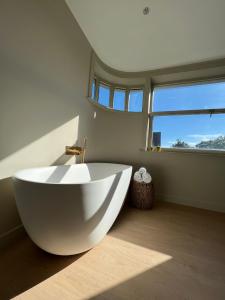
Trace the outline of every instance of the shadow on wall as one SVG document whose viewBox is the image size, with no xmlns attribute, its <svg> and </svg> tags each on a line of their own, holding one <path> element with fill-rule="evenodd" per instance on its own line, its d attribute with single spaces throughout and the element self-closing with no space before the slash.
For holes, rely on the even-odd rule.
<svg viewBox="0 0 225 300">
<path fill-rule="evenodd" d="M 33 70 L 34 66 L 26 66 L 26 62 L 13 61 L 12 57 L 6 57 L 1 52 L 1 60 L 3 61 L 4 77 L 3 81 L 5 93 L 4 97 L 1 101 L 3 108 L 1 111 L 1 135 L 5 142 L 1 148 L 0 158 L 1 160 L 30 144 L 49 132 L 65 123 L 73 118 L 75 111 L 71 109 L 74 105 L 74 100 L 76 97 L 74 88 L 74 93 L 68 91 L 66 86 L 60 87 L 58 82 L 46 76 L 46 74 L 38 74 L 38 70 Z M 6 87 L 10 84 L 12 88 L 8 87 L 8 91 Z M 2 131 L 4 127 L 5 132 Z"/>
<path fill-rule="evenodd" d="M 14 197 L 12 183 L 11 178 L 5 178 L 1 180 L 0 181 L 0 236 L 8 231 L 13 228 L 14 228 L 22 223 L 21 222 L 18 214 Z"/>
<path fill-rule="evenodd" d="M 90 47 L 63 0 L 55 2 L 49 1 L 32 1 L 22 0 L 16 10 L 13 2 L 7 1 L 1 4 L 0 15 L 0 29 L 1 43 L 0 58 L 2 75 L 0 84 L 1 88 L 0 133 L 2 143 L 0 157 L 2 159 L 17 151 L 70 120 L 74 117 L 74 111 L 81 115 L 90 104 L 83 102 L 86 92 L 89 68 Z"/>
<path fill-rule="evenodd" d="M 68 163 L 68 162 L 71 158 L 71 156 L 67 155 L 64 153 L 56 159 L 51 165 L 53 166 L 58 165 L 63 165 L 67 163 Z M 74 159 L 74 164 L 76 161 L 76 159 Z M 73 144 L 76 145 L 76 144 L 77 143 Z"/>
<path fill-rule="evenodd" d="M 79 136 L 78 132 L 79 128 L 79 115 L 77 117 L 59 127 L 25 147 L 3 159 L 0 162 L 0 235 L 5 233 L 20 224 L 21 222 L 17 212 L 13 191 L 12 184 L 10 176 L 20 169 L 39 166 L 45 166 L 53 164 L 59 164 L 74 163 L 74 157 L 64 155 L 63 152 L 66 144 L 70 144 L 72 145 L 79 140 Z M 26 132 L 23 132 L 23 136 L 26 136 Z M 56 157 L 57 159 L 53 162 Z"/>
<path fill-rule="evenodd" d="M 17 170 L 32 167 L 74 162 L 73 158 L 63 156 L 65 145 L 73 145 L 81 138 L 88 135 L 89 126 L 92 108 L 89 102 L 85 98 L 87 90 L 91 50 L 90 46 L 64 1 L 39 0 L 21 0 L 15 10 L 15 4 L 11 1 L 3 1 L 0 5 L 0 37 L 1 41 L 0 58 L 0 138 L 1 142 L 0 155 L 0 235 L 13 228 L 19 221 L 16 211 L 11 187 L 10 178 Z"/>
<path fill-rule="evenodd" d="M 67 122 L 36 140 L 10 155 L 0 161 L 0 179 L 3 178 L 8 177 L 15 173 L 18 169 L 40 166 L 46 166 L 55 163 L 67 162 L 72 156 L 64 156 L 65 147 L 67 144 L 72 145 L 76 144 L 79 139 L 80 125 L 80 119 L 78 115 L 76 117 Z M 24 137 L 26 136 L 26 130 L 20 135 Z M 12 141 L 14 139 L 11 137 Z"/>
<path fill-rule="evenodd" d="M 83 133 L 81 136 L 79 132 L 83 132 L 82 128 L 80 127 L 79 116 L 76 117 L 57 128 L 30 144 L 10 155 L 4 159 L 0 160 L 0 236 L 15 227 L 21 224 L 17 211 L 15 203 L 11 177 L 15 172 L 21 169 L 35 167 L 53 165 L 57 165 L 72 164 L 80 161 L 80 157 L 77 157 L 69 155 L 65 155 L 65 145 L 81 145 L 83 138 Z M 25 137 L 26 132 L 22 133 Z"/>
</svg>

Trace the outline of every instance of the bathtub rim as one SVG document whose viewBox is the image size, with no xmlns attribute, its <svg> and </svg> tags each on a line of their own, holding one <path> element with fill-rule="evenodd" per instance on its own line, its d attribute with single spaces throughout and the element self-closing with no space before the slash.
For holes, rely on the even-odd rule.
<svg viewBox="0 0 225 300">
<path fill-rule="evenodd" d="M 124 171 L 131 168 L 131 172 L 133 170 L 133 166 L 124 164 L 117 163 L 99 162 L 92 162 L 88 163 L 83 163 L 68 165 L 69 166 L 83 165 L 94 164 L 100 164 L 117 165 L 126 167 L 124 169 L 113 173 L 108 176 L 96 180 L 92 180 L 88 182 L 74 182 L 69 183 L 51 182 L 44 182 L 32 180 L 30 180 L 19 177 L 19 175 L 21 172 L 28 171 L 44 169 L 63 166 L 68 166 L 66 165 L 57 165 L 38 167 L 34 167 L 30 168 L 22 169 L 18 171 L 11 177 L 13 181 L 19 180 L 24 182 L 33 183 L 31 184 L 51 185 L 67 186 L 80 185 L 88 185 L 103 181 L 104 180 L 105 180 Z"/>
</svg>

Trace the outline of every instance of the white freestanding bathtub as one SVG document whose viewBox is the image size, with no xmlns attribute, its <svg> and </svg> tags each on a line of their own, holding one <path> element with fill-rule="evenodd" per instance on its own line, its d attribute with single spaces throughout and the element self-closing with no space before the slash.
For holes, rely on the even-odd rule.
<svg viewBox="0 0 225 300">
<path fill-rule="evenodd" d="M 26 230 L 31 239 L 41 248 L 50 253 L 61 255 L 70 255 L 83 252 L 93 247 L 102 240 L 116 219 L 122 206 L 127 192 L 131 177 L 133 167 L 121 164 L 99 163 L 89 163 L 83 164 L 28 169 L 17 172 L 13 178 L 14 188 L 17 206 L 21 219 Z"/>
</svg>

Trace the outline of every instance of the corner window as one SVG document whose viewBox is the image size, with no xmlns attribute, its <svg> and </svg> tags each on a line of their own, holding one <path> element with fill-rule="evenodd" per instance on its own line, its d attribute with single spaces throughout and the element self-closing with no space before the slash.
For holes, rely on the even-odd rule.
<svg viewBox="0 0 225 300">
<path fill-rule="evenodd" d="M 121 89 L 116 89 L 114 90 L 113 103 L 113 108 L 116 110 L 124 111 L 125 109 L 125 105 L 126 91 Z"/>
<path fill-rule="evenodd" d="M 100 78 L 95 74 L 94 77 L 89 87 L 89 94 L 92 101 L 96 102 L 100 105 L 110 110 L 139 113 L 143 111 L 144 91 L 144 86 L 135 86 L 121 85 L 114 83 L 103 80 L 105 79 Z"/>
<path fill-rule="evenodd" d="M 225 82 L 204 82 L 193 84 L 180 85 L 176 86 L 154 87 L 153 96 L 152 110 L 149 115 L 152 125 L 152 132 L 151 147 L 159 146 L 163 148 L 206 150 L 225 150 Z"/>
<path fill-rule="evenodd" d="M 143 106 L 143 90 L 135 89 L 134 90 L 130 90 L 129 96 L 128 109 L 129 112 L 142 112 Z"/>
<path fill-rule="evenodd" d="M 99 92 L 98 103 L 106 107 L 109 107 L 110 99 L 110 88 L 107 86 L 103 84 L 100 84 L 99 87 Z"/>
</svg>

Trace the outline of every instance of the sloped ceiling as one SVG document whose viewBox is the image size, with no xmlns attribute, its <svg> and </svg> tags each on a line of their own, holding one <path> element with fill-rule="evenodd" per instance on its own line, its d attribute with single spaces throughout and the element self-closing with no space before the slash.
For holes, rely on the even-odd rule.
<svg viewBox="0 0 225 300">
<path fill-rule="evenodd" d="M 93 48 L 96 53 L 103 62 L 112 68 L 123 71 L 144 71 L 216 59 L 225 58 L 225 0 L 65 0 Z M 143 8 L 147 6 L 151 9 L 149 15 L 143 15 Z"/>
</svg>

